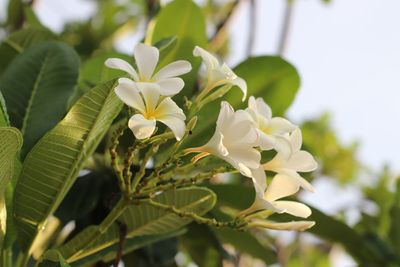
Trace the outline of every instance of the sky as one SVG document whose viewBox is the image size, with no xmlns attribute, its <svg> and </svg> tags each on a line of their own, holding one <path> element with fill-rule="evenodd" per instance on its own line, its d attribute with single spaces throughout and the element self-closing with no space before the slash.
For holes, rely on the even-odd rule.
<svg viewBox="0 0 400 267">
<path fill-rule="evenodd" d="M 388 162 L 397 173 L 400 169 L 400 140 L 398 131 L 400 130 L 400 106 L 398 102 L 400 98 L 400 32 L 398 28 L 400 24 L 400 1 L 396 0 L 333 0 L 331 4 L 325 5 L 316 0 L 299 0 L 295 3 L 291 31 L 286 51 L 285 58 L 298 68 L 302 81 L 302 86 L 294 103 L 288 112 L 289 118 L 299 122 L 305 119 L 315 117 L 325 111 L 331 112 L 333 125 L 342 140 L 348 144 L 355 140 L 360 142 L 359 158 L 374 170 L 379 169 L 384 164 Z M 276 54 L 280 25 L 283 13 L 283 1 L 269 0 L 258 0 L 256 37 L 254 55 Z M 240 27 L 247 28 L 248 8 L 244 7 L 243 11 L 232 26 L 232 33 L 235 39 L 232 63 L 240 62 L 243 57 L 246 36 L 242 35 L 243 31 L 236 31 Z"/>
</svg>

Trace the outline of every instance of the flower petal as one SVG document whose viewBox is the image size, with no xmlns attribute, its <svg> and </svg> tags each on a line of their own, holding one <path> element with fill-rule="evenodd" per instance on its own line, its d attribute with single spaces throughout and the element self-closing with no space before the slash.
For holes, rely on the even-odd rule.
<svg viewBox="0 0 400 267">
<path fill-rule="evenodd" d="M 241 90 L 243 94 L 242 101 L 244 101 L 246 99 L 247 95 L 247 84 L 244 79 L 243 79 L 239 77 L 234 78 L 236 79 L 229 80 L 232 85 L 238 86 L 240 90 Z"/>
<path fill-rule="evenodd" d="M 160 117 L 162 118 L 158 118 L 158 120 L 166 125 L 171 129 L 175 136 L 178 141 L 180 141 L 184 135 L 185 131 L 185 122 L 181 119 L 175 116 L 167 115 L 165 116 Z"/>
<path fill-rule="evenodd" d="M 302 134 L 300 129 L 298 128 L 296 128 L 291 134 L 289 140 L 290 138 L 291 147 L 292 145 L 292 150 L 293 152 L 300 151 L 302 144 Z"/>
<path fill-rule="evenodd" d="M 260 165 L 261 155 L 259 151 L 255 149 L 250 147 L 246 147 L 242 148 L 243 147 L 234 146 L 236 147 L 230 147 L 229 150 L 229 157 L 240 163 L 244 164 L 245 166 L 249 168 L 254 169 L 258 168 Z"/>
<path fill-rule="evenodd" d="M 260 97 L 258 97 L 255 101 L 255 103 L 251 103 L 249 98 L 249 107 L 250 107 L 262 116 L 269 120 L 272 118 L 272 111 L 271 109 L 265 101 Z M 253 98 L 254 100 L 254 97 Z"/>
<path fill-rule="evenodd" d="M 272 118 L 269 124 L 270 133 L 274 135 L 280 135 L 294 131 L 297 127 L 293 124 L 287 120 L 283 118 L 279 117 L 276 117 Z"/>
<path fill-rule="evenodd" d="M 161 95 L 168 96 L 173 96 L 177 94 L 183 89 L 184 85 L 184 81 L 180 78 L 167 78 L 169 79 L 158 80 L 157 83 L 160 87 L 160 91 Z"/>
<path fill-rule="evenodd" d="M 105 61 L 105 66 L 106 66 L 110 68 L 117 69 L 124 71 L 130 75 L 135 81 L 139 81 L 139 77 L 136 71 L 129 63 L 124 60 L 117 58 L 110 58 Z"/>
<path fill-rule="evenodd" d="M 309 152 L 301 150 L 293 154 L 285 165 L 286 168 L 289 168 L 294 170 L 298 172 L 310 172 L 316 169 L 318 166 L 317 162 L 315 161 L 313 157 Z"/>
<path fill-rule="evenodd" d="M 153 75 L 153 73 L 158 62 L 159 56 L 159 50 L 155 47 L 147 45 L 140 43 L 139 43 L 135 46 L 134 51 L 134 57 L 139 70 L 140 80 L 143 81 L 150 81 Z"/>
<path fill-rule="evenodd" d="M 174 77 L 182 75 L 188 73 L 192 68 L 191 63 L 185 60 L 179 60 L 169 64 L 162 68 L 153 76 L 153 80 L 157 80 L 156 81 Z"/>
<path fill-rule="evenodd" d="M 218 67 L 219 65 L 217 58 L 207 51 L 202 48 L 198 46 L 195 46 L 193 53 L 194 56 L 200 56 L 206 66 L 207 70 L 208 71 L 212 70 Z"/>
<path fill-rule="evenodd" d="M 306 180 L 302 177 L 295 171 L 288 169 L 281 169 L 279 174 L 283 174 L 291 178 L 291 180 L 292 178 L 294 183 L 298 183 L 298 185 L 307 190 L 311 192 L 313 192 L 315 191 L 312 185 Z"/>
<path fill-rule="evenodd" d="M 153 133 L 155 129 L 156 123 L 157 122 L 153 119 L 148 120 L 144 118 L 144 116 L 140 114 L 134 114 L 129 120 L 128 125 L 137 139 L 144 139 L 150 137 Z"/>
<path fill-rule="evenodd" d="M 224 101 L 221 102 L 221 107 L 216 124 L 217 125 L 217 129 L 223 129 L 227 128 L 232 124 L 234 117 L 234 111 L 232 107 L 228 102 Z"/>
<path fill-rule="evenodd" d="M 267 189 L 266 175 L 264 169 L 261 167 L 252 170 L 252 178 L 254 185 L 256 193 L 256 195 L 260 197 L 260 198 L 264 198 L 264 194 L 266 187 Z"/>
<path fill-rule="evenodd" d="M 250 222 L 248 226 L 251 227 L 261 227 L 270 229 L 281 230 L 290 230 L 303 231 L 308 229 L 314 226 L 316 222 L 312 221 L 297 221 L 285 222 L 281 223 L 270 221 L 258 219 L 255 219 Z"/>
<path fill-rule="evenodd" d="M 286 175 L 278 174 L 276 175 L 275 175 L 271 182 L 268 186 L 265 192 L 264 198 L 269 201 L 274 201 L 281 198 L 295 194 L 299 189 L 300 187 L 299 183 L 295 181 L 291 178 Z"/>
<path fill-rule="evenodd" d="M 152 114 L 155 110 L 158 104 L 158 103 L 160 96 L 160 89 L 158 85 L 159 84 L 149 83 L 136 83 L 137 87 L 142 94 L 146 107 L 146 113 Z"/>
<path fill-rule="evenodd" d="M 162 116 L 171 115 L 183 120 L 187 119 L 182 109 L 169 97 L 168 97 L 166 98 L 160 102 L 156 109 L 157 118 Z"/>
<path fill-rule="evenodd" d="M 293 201 L 277 201 L 273 202 L 273 204 L 277 209 L 284 210 L 284 212 L 298 217 L 306 218 L 310 216 L 312 212 L 311 209 L 307 206 L 305 204 Z"/>
<path fill-rule="evenodd" d="M 136 109 L 142 113 L 146 112 L 145 111 L 145 106 L 138 90 L 134 82 L 130 80 L 125 78 L 118 79 L 119 83 L 115 88 L 115 92 L 120 99 L 126 104 Z"/>
<path fill-rule="evenodd" d="M 222 158 L 225 160 L 227 159 L 225 158 L 229 153 L 229 152 L 226 147 L 225 147 L 223 142 L 224 138 L 220 131 L 216 130 L 214 134 L 208 142 L 203 146 L 206 151 L 217 156 Z"/>
</svg>

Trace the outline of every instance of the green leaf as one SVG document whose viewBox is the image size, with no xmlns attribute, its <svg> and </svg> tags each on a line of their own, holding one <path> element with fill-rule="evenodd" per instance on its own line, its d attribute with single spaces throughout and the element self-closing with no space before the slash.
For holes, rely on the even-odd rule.
<svg viewBox="0 0 400 267">
<path fill-rule="evenodd" d="M 160 241 L 166 240 L 183 234 L 186 230 L 183 228 L 178 230 L 159 235 L 152 235 L 140 236 L 132 238 L 127 239 L 124 244 L 123 251 L 125 255 L 133 251 Z M 119 247 L 118 243 L 108 247 L 96 253 L 77 261 L 71 264 L 74 267 L 87 266 L 101 260 L 101 261 L 106 262 L 112 261 L 116 256 Z"/>
<path fill-rule="evenodd" d="M 10 127 L 1 127 L 0 130 L 0 251 L 1 251 L 6 233 L 6 229 L 7 223 L 11 220 L 7 220 L 7 215 L 6 200 L 5 191 L 8 186 L 8 184 L 13 175 L 14 169 L 14 163 L 16 156 L 22 145 L 22 137 L 20 133 L 16 128 Z"/>
<path fill-rule="evenodd" d="M 46 220 L 57 208 L 74 182 L 78 174 L 85 162 L 91 155 L 122 108 L 122 103 L 113 92 L 116 82 L 112 80 L 95 87 L 81 98 L 71 109 L 62 121 L 39 141 L 27 156 L 15 190 L 15 217 L 19 235 L 18 235 L 21 246 L 25 251 L 29 249 L 41 228 L 45 226 Z"/>
<path fill-rule="evenodd" d="M 390 219 L 389 240 L 395 251 L 399 252 L 400 250 L 400 227 L 399 223 L 400 217 L 400 180 L 398 180 L 397 183 L 397 189 L 394 194 L 395 194 L 394 202 L 390 210 Z"/>
<path fill-rule="evenodd" d="M 45 253 L 45 254 L 42 261 L 38 264 L 38 267 L 71 267 L 57 250 L 50 250 Z"/>
<path fill-rule="evenodd" d="M 1 127 L 0 130 L 0 194 L 3 194 L 7 184 L 13 175 L 14 164 L 15 158 L 22 145 L 23 140 L 20 132 L 16 128 L 10 127 Z"/>
<path fill-rule="evenodd" d="M 277 263 L 277 255 L 273 248 L 267 244 L 262 244 L 254 235 L 249 232 L 241 232 L 231 229 L 224 228 L 220 229 L 215 229 L 215 232 L 219 238 L 223 243 L 227 243 L 232 245 L 239 251 L 243 253 L 250 255 L 255 258 L 261 259 L 263 261 L 268 265 L 272 264 Z"/>
<path fill-rule="evenodd" d="M 188 232 L 184 235 L 180 237 L 180 242 L 184 248 L 188 251 L 192 259 L 198 266 L 211 267 L 223 267 L 223 254 L 227 254 L 224 250 L 222 246 L 219 241 L 215 235 L 207 225 L 202 225 L 193 223 L 188 226 Z"/>
<path fill-rule="evenodd" d="M 294 99 L 300 85 L 300 80 L 298 72 L 291 64 L 279 57 L 273 56 L 261 56 L 247 59 L 234 68 L 234 72 L 240 77 L 244 79 L 247 83 L 248 89 L 248 96 L 261 97 L 266 101 L 271 108 L 274 115 L 283 115 Z M 220 101 L 215 101 L 205 106 L 198 114 L 198 122 L 196 127 L 193 132 L 191 139 L 194 145 L 200 145 L 207 141 L 211 136 L 215 128 L 215 124 L 220 108 Z M 247 107 L 247 102 L 242 102 L 242 92 L 235 86 L 225 95 L 224 99 L 230 103 L 236 109 L 242 109 Z"/>
<path fill-rule="evenodd" d="M 20 129 L 24 139 L 24 145 L 21 151 L 21 156 L 23 159 L 37 141 L 48 131 L 52 128 L 62 119 L 65 114 L 68 98 L 72 93 L 78 77 L 79 62 L 79 58 L 72 48 L 62 43 L 48 42 L 27 49 L 21 54 L 16 57 L 3 74 L 0 79 L 1 89 L 6 102 L 10 119 L 12 125 Z"/>
<path fill-rule="evenodd" d="M 74 262 L 88 256 L 98 252 L 117 243 L 119 239 L 119 225 L 126 225 L 127 229 L 127 238 L 132 238 L 140 236 L 156 235 L 165 234 L 176 230 L 189 223 L 192 219 L 180 217 L 173 213 L 153 207 L 145 203 L 137 206 L 135 205 L 129 206 L 119 219 L 119 223 L 114 223 L 105 234 L 100 235 L 97 239 L 88 246 L 86 246 L 87 241 L 99 234 L 99 230 L 97 226 L 91 226 L 83 231 L 66 244 L 60 248 L 60 251 L 69 263 Z M 168 191 L 155 197 L 154 200 L 163 204 L 172 205 L 184 211 L 191 212 L 201 215 L 207 212 L 215 205 L 216 197 L 214 193 L 207 188 L 191 187 Z"/>
<path fill-rule="evenodd" d="M 56 39 L 56 37 L 53 33 L 48 30 L 43 28 L 27 27 L 27 28 L 17 31 L 8 36 L 0 45 L 0 58 L 2 59 L 0 62 L 0 74 L 4 71 L 10 62 L 19 54 L 29 47 L 36 45 L 42 42 Z"/>
<path fill-rule="evenodd" d="M 6 107 L 4 99 L 0 91 L 0 127 L 10 126 L 9 125 L 9 118 L 8 116 Z"/>
<path fill-rule="evenodd" d="M 157 17 L 153 31 L 147 36 L 147 42 L 154 44 L 161 40 L 172 36 L 176 36 L 177 42 L 164 58 L 162 58 L 158 67 L 160 67 L 177 60 L 187 60 L 192 63 L 193 70 L 184 76 L 186 86 L 179 95 L 175 97 L 178 103 L 182 103 L 184 96 L 190 97 L 194 92 L 193 87 L 196 80 L 197 70 L 200 64 L 200 60 L 194 57 L 192 53 L 195 45 L 206 47 L 207 43 L 205 19 L 201 9 L 191 0 L 174 0 L 163 8 L 162 8 Z"/>
</svg>

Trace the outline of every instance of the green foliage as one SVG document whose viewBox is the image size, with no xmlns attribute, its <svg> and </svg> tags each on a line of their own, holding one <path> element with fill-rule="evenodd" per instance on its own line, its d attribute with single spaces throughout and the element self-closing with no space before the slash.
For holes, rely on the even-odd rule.
<svg viewBox="0 0 400 267">
<path fill-rule="evenodd" d="M 255 258 L 262 260 L 267 265 L 273 264 L 277 262 L 277 257 L 276 253 L 267 240 L 265 240 L 262 242 L 256 237 L 257 235 L 250 232 L 240 232 L 230 229 L 218 229 L 214 231 L 216 234 L 223 243 L 229 244 L 235 247 L 239 251 L 243 253 L 250 255 Z"/>
<path fill-rule="evenodd" d="M 193 87 L 195 82 L 196 72 L 200 64 L 200 60 L 194 57 L 192 53 L 195 44 L 205 48 L 207 39 L 206 34 L 206 26 L 204 16 L 200 7 L 199 7 L 191 0 L 174 0 L 162 9 L 157 16 L 154 27 L 147 37 L 147 41 L 154 44 L 167 37 L 176 36 L 177 42 L 168 54 L 168 56 L 165 56 L 160 63 L 159 68 L 173 61 L 180 59 L 185 59 L 192 63 L 193 71 L 190 73 L 185 75 L 184 78 L 186 86 L 181 93 L 180 99 L 176 97 L 177 103 L 183 103 L 182 95 L 189 97 L 195 92 Z"/>
<path fill-rule="evenodd" d="M 30 47 L 46 41 L 55 40 L 56 36 L 48 30 L 43 28 L 27 27 L 27 28 L 17 31 L 9 35 L 0 45 L 0 56 L 2 59 L 0 63 L 0 75 L 4 71 L 9 64 L 17 55 L 21 53 L 26 49 Z"/>
<path fill-rule="evenodd" d="M 45 223 L 48 216 L 54 212 L 75 180 L 84 163 L 93 152 L 107 131 L 112 121 L 117 115 L 121 109 L 122 105 L 113 92 L 115 81 L 109 81 L 94 88 L 82 97 L 71 109 L 62 121 L 39 141 L 28 155 L 24 163 L 20 178 L 15 191 L 15 213 L 19 234 L 19 238 L 21 245 L 25 250 L 29 249 L 33 241 Z"/>
<path fill-rule="evenodd" d="M 223 255 L 226 254 L 222 245 L 219 241 L 216 236 L 208 226 L 193 223 L 188 226 L 188 232 L 184 235 L 180 237 L 180 241 L 185 249 L 189 254 L 194 262 L 199 266 L 210 267 L 223 267 Z"/>
<path fill-rule="evenodd" d="M 5 191 L 8 186 L 8 184 L 13 175 L 14 169 L 14 164 L 16 156 L 18 152 L 22 146 L 22 137 L 20 133 L 16 128 L 10 127 L 0 127 L 0 249 L 4 248 L 3 247 L 3 242 L 6 234 L 7 220 L 7 203 L 5 193 Z"/>
<path fill-rule="evenodd" d="M 21 152 L 23 158 L 43 135 L 52 128 L 61 120 L 65 113 L 68 99 L 72 93 L 78 76 L 79 63 L 79 59 L 75 52 L 65 44 L 49 42 L 51 43 L 45 43 L 29 48 L 15 58 L 0 78 L 0 83 L 2 87 L 2 92 L 6 102 L 10 119 L 12 125 L 20 129 L 24 139 L 24 145 Z"/>
<path fill-rule="evenodd" d="M 271 107 L 275 115 L 282 115 L 291 104 L 300 86 L 300 80 L 298 72 L 291 64 L 279 57 L 267 56 L 261 56 L 259 57 L 249 58 L 234 68 L 234 72 L 240 77 L 246 80 L 248 88 L 248 95 L 252 95 L 256 97 L 262 97 Z M 210 138 L 214 130 L 214 126 L 220 107 L 219 100 L 209 104 L 198 114 L 199 122 L 196 127 L 191 138 L 192 141 L 191 145 L 200 145 Z M 224 97 L 235 109 L 243 108 L 248 104 L 242 101 L 242 92 L 237 88 L 232 88 Z"/>
<path fill-rule="evenodd" d="M 180 217 L 173 213 L 150 206 L 145 203 L 140 205 L 133 205 L 129 206 L 118 220 L 109 228 L 107 232 L 98 236 L 94 242 L 86 243 L 94 236 L 99 235 L 100 230 L 98 226 L 91 226 L 83 231 L 66 244 L 60 248 L 61 254 L 66 258 L 68 262 L 74 262 L 114 245 L 118 242 L 120 235 L 120 225 L 126 226 L 126 238 L 132 238 L 142 236 L 163 235 L 177 230 L 191 221 L 190 219 Z M 192 187 L 194 188 L 185 188 L 169 191 L 155 197 L 155 201 L 174 206 L 184 211 L 189 211 L 201 215 L 208 211 L 215 205 L 216 197 L 214 193 L 208 189 Z"/>
</svg>

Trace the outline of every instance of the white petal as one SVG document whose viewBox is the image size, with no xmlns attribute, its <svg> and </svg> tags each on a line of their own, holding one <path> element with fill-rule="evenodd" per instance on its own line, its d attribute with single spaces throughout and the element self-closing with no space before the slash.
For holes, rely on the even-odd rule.
<svg viewBox="0 0 400 267">
<path fill-rule="evenodd" d="M 282 169 L 281 168 L 280 173 L 285 175 L 291 178 L 291 180 L 292 178 L 294 183 L 298 183 L 301 187 L 311 192 L 313 192 L 315 191 L 312 185 L 306 180 L 302 177 L 296 172 L 292 170 L 288 169 Z"/>
<path fill-rule="evenodd" d="M 183 120 L 187 119 L 182 109 L 169 97 L 168 97 L 166 98 L 160 102 L 156 109 L 157 118 L 162 116 L 171 115 Z"/>
<path fill-rule="evenodd" d="M 143 115 L 139 114 L 134 114 L 130 119 L 128 123 L 129 128 L 131 129 L 137 139 L 144 139 L 150 137 L 153 133 L 155 129 L 156 123 L 157 122 L 153 119 L 148 120 L 144 118 Z"/>
<path fill-rule="evenodd" d="M 159 50 L 155 47 L 154 47 L 140 43 L 139 43 L 135 46 L 134 51 L 134 55 L 136 63 L 138 67 L 141 81 L 150 81 L 150 80 L 153 75 L 153 73 L 158 62 L 159 56 Z"/>
<path fill-rule="evenodd" d="M 228 149 L 229 153 L 229 157 L 240 163 L 244 164 L 245 166 L 249 168 L 254 169 L 258 168 L 260 165 L 261 155 L 259 151 L 255 149 L 250 147 L 246 147 L 242 148 L 237 146 L 233 147 L 229 147 Z"/>
<path fill-rule="evenodd" d="M 255 109 L 256 109 L 258 113 L 264 117 L 269 120 L 272 118 L 272 111 L 271 109 L 265 101 L 260 97 L 259 96 L 256 100 L 256 102 Z"/>
<path fill-rule="evenodd" d="M 272 118 L 269 124 L 270 134 L 280 135 L 294 131 L 297 127 L 287 120 L 283 118 L 279 117 L 276 117 Z"/>
<path fill-rule="evenodd" d="M 196 56 L 200 56 L 205 64 L 208 71 L 209 71 L 218 67 L 219 65 L 219 63 L 216 57 L 215 57 L 210 53 L 202 48 L 198 46 L 196 46 L 193 51 L 193 55 Z"/>
<path fill-rule="evenodd" d="M 162 68 L 153 76 L 153 80 L 157 80 L 156 81 L 174 77 L 182 75 L 188 73 L 192 68 L 190 62 L 183 60 L 179 60 L 169 64 Z"/>
<path fill-rule="evenodd" d="M 292 149 L 291 145 L 289 141 L 286 137 L 282 136 L 275 136 L 274 138 L 275 142 L 273 145 L 274 148 L 283 158 L 288 159 L 292 154 Z"/>
<path fill-rule="evenodd" d="M 142 113 L 146 112 L 145 111 L 145 106 L 138 90 L 136 87 L 135 83 L 129 80 L 131 82 L 123 81 L 125 80 L 120 79 L 119 81 L 122 80 L 115 88 L 115 92 L 120 99 L 126 104 L 136 109 Z"/>
<path fill-rule="evenodd" d="M 308 152 L 302 150 L 297 152 L 292 155 L 288 161 L 285 166 L 286 167 L 299 172 L 310 172 L 316 169 L 318 166 L 317 162 L 314 159 L 312 155 Z"/>
<path fill-rule="evenodd" d="M 290 138 L 290 142 L 292 146 L 292 150 L 293 152 L 300 151 L 302 143 L 302 134 L 300 129 L 298 128 L 297 128 L 291 133 Z"/>
<path fill-rule="evenodd" d="M 264 194 L 266 187 L 267 189 L 266 175 L 264 169 L 261 167 L 252 170 L 252 178 L 254 185 L 256 193 L 259 197 L 264 198 Z"/>
<path fill-rule="evenodd" d="M 168 96 L 173 96 L 177 94 L 183 89 L 184 85 L 184 81 L 180 78 L 167 78 L 169 79 L 158 80 L 157 83 L 160 87 L 160 91 L 161 95 Z"/>
<path fill-rule="evenodd" d="M 302 203 L 297 202 L 293 201 L 277 201 L 273 202 L 273 204 L 277 209 L 284 210 L 284 212 L 298 217 L 306 218 L 310 216 L 312 212 L 310 208 Z"/>
<path fill-rule="evenodd" d="M 181 140 L 184 135 L 185 131 L 185 122 L 181 119 L 177 117 L 173 116 L 170 116 L 166 115 L 168 116 L 163 116 L 160 118 L 158 118 L 158 120 L 166 125 L 171 129 L 175 136 L 178 141 Z"/>
<path fill-rule="evenodd" d="M 218 118 L 216 124 L 217 125 L 217 129 L 224 129 L 229 128 L 233 121 L 234 117 L 234 111 L 232 107 L 228 102 L 224 101 L 221 102 L 221 107 Z"/>
<path fill-rule="evenodd" d="M 234 85 L 238 86 L 243 93 L 242 101 L 244 101 L 246 99 L 247 93 L 247 84 L 244 79 L 243 79 L 239 77 L 236 78 L 232 80 L 230 80 L 230 82 L 233 86 Z"/>
<path fill-rule="evenodd" d="M 110 58 L 105 61 L 105 65 L 110 68 L 117 69 L 124 71 L 130 75 L 135 81 L 139 81 L 139 77 L 136 71 L 129 63 L 124 60 L 117 58 Z"/>
<path fill-rule="evenodd" d="M 225 161 L 226 159 L 225 158 L 229 153 L 227 148 L 225 147 L 223 142 L 224 138 L 220 131 L 216 130 L 214 134 L 204 147 L 207 152 L 208 150 L 208 152 L 224 159 Z"/>
<path fill-rule="evenodd" d="M 154 112 L 157 106 L 160 96 L 160 89 L 158 85 L 153 83 L 136 83 L 137 87 L 142 94 L 146 107 L 146 112 L 148 113 L 152 113 Z"/>
<path fill-rule="evenodd" d="M 257 227 L 261 227 L 270 229 L 281 230 L 288 230 L 303 231 L 308 229 L 315 225 L 315 221 L 295 221 L 279 223 L 270 221 L 257 219 L 258 220 L 254 220 L 248 225 L 250 226 Z"/>
<path fill-rule="evenodd" d="M 278 174 L 276 175 L 275 175 L 271 182 L 268 186 L 265 192 L 265 199 L 269 201 L 274 201 L 281 198 L 295 194 L 299 189 L 300 186 L 298 182 L 295 181 L 291 178 L 286 175 Z"/>
</svg>

